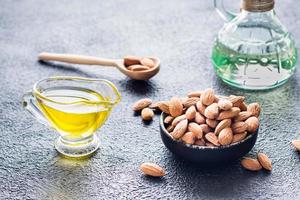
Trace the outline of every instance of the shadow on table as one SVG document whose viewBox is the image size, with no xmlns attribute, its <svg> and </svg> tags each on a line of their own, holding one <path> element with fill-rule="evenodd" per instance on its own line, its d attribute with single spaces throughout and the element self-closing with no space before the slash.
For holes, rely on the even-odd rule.
<svg viewBox="0 0 300 200">
<path fill-rule="evenodd" d="M 169 169 L 170 173 L 169 176 L 175 176 L 184 180 L 185 181 L 174 181 L 174 187 L 180 187 L 183 192 L 188 192 L 193 193 L 194 196 L 201 196 L 202 199 L 206 197 L 210 199 L 219 198 L 233 198 L 237 195 L 238 188 L 243 188 L 243 193 L 247 192 L 248 187 L 249 191 L 253 184 L 256 184 L 265 179 L 271 178 L 271 173 L 266 171 L 262 170 L 258 172 L 252 172 L 242 168 L 239 160 L 230 163 L 215 165 L 206 165 L 194 163 L 186 161 L 168 151 L 167 155 L 169 162 L 169 166 L 175 167 Z"/>
</svg>

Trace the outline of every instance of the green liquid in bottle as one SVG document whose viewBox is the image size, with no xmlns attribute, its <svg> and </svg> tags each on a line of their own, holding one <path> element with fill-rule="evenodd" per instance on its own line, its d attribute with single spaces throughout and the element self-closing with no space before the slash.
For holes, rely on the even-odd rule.
<svg viewBox="0 0 300 200">
<path fill-rule="evenodd" d="M 253 54 L 242 54 L 238 52 L 227 47 L 220 42 L 216 41 L 212 53 L 212 61 L 216 72 L 219 77 L 225 82 L 231 85 L 239 88 L 248 89 L 253 89 L 257 90 L 262 89 L 267 89 L 276 87 L 284 83 L 294 74 L 297 61 L 297 48 L 291 48 L 292 50 L 288 52 L 286 51 L 280 51 L 278 50 L 273 53 L 264 53 L 257 55 Z"/>
</svg>

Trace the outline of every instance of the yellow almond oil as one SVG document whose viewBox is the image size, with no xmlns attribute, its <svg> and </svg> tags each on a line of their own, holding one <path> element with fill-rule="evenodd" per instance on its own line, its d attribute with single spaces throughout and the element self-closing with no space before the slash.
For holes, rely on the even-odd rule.
<svg viewBox="0 0 300 200">
<path fill-rule="evenodd" d="M 102 95 L 92 90 L 82 88 L 74 87 L 56 87 L 45 90 L 41 93 L 45 98 L 38 99 L 38 103 L 41 109 L 45 116 L 50 122 L 55 129 L 62 134 L 63 138 L 70 140 L 79 140 L 87 137 L 93 134 L 106 120 L 108 116 L 111 109 L 111 105 L 109 103 L 109 99 L 105 99 Z"/>
</svg>

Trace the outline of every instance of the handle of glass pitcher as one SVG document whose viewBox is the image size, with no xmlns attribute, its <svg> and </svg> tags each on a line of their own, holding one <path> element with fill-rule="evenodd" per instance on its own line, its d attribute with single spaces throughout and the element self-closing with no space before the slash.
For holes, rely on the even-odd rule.
<svg viewBox="0 0 300 200">
<path fill-rule="evenodd" d="M 23 95 L 22 103 L 24 108 L 35 118 L 37 119 L 37 121 L 46 126 L 50 126 L 49 122 L 47 120 L 43 114 L 40 110 L 38 106 L 37 107 L 36 99 L 32 93 L 33 92 L 27 92 L 27 93 Z"/>
<path fill-rule="evenodd" d="M 214 6 L 219 15 L 226 21 L 230 21 L 237 16 L 237 14 L 227 10 L 224 6 L 223 0 L 214 0 Z"/>
</svg>

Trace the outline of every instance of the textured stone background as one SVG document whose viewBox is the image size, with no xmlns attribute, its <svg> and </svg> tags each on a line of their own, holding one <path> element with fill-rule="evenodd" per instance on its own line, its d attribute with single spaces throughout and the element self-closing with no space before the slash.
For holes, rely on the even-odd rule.
<svg viewBox="0 0 300 200">
<path fill-rule="evenodd" d="M 300 112 L 299 103 L 299 72 L 286 84 L 280 88 L 267 92 L 244 92 L 230 88 L 216 78 L 209 60 L 213 38 L 223 23 L 212 7 L 212 0 L 163 0 L 126 0 L 105 1 L 63 0 L 40 1 L 30 0 L 16 1 L 2 0 L 0 11 L 0 188 L 0 199 L 295 199 L 300 198 L 300 158 L 290 145 L 291 140 L 300 136 L 299 127 Z M 216 168 L 205 168 L 188 163 L 175 157 L 164 147 L 159 136 L 158 115 L 150 125 L 143 124 L 140 118 L 133 114 L 130 107 L 133 102 L 142 97 L 149 97 L 155 100 L 167 99 L 173 95 L 184 96 L 188 91 L 213 87 L 218 92 L 226 95 L 232 93 L 244 95 L 251 101 L 259 101 L 263 106 L 262 122 L 259 138 L 252 153 L 261 150 L 268 154 L 273 161 L 274 169 L 271 173 L 262 172 L 255 173 L 243 170 L 237 162 L 229 166 L 216 166 Z M 107 122 L 98 133 L 101 139 L 101 148 L 95 156 L 86 161 L 70 161 L 59 156 L 52 146 L 57 136 L 55 132 L 39 124 L 22 108 L 20 103 L 22 95 L 39 79 L 55 75 L 72 75 L 88 77 L 106 78 L 114 82 L 122 93 L 123 99 L 113 112 Z M 161 58 L 162 64 L 161 72 L 149 82 L 140 82 L 129 80 L 117 71 L 113 69 L 94 66 L 56 65 L 44 65 L 36 61 L 37 54 L 43 51 L 73 53 L 118 58 L 128 54 L 139 55 L 156 55 Z M 299 47 L 300 35 L 300 1 L 292 0 L 278 1 L 277 13 L 284 23 L 294 35 Z M 138 166 L 145 161 L 155 162 L 165 167 L 168 173 L 164 179 L 154 179 L 142 176 Z M 239 1 L 228 1 L 237 7 Z"/>
</svg>

